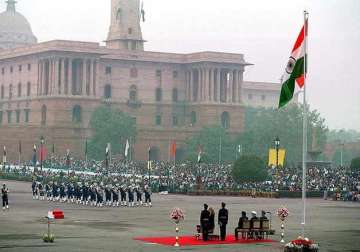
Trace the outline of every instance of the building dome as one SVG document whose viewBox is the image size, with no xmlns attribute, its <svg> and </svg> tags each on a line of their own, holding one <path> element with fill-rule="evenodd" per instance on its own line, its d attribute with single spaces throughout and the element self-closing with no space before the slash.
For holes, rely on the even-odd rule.
<svg viewBox="0 0 360 252">
<path fill-rule="evenodd" d="M 7 0 L 7 11 L 0 13 L 0 49 L 5 49 L 19 47 L 31 44 L 37 43 L 37 39 L 32 32 L 31 26 L 25 17 L 21 14 L 16 11 L 15 7 L 16 1 L 14 0 Z"/>
</svg>

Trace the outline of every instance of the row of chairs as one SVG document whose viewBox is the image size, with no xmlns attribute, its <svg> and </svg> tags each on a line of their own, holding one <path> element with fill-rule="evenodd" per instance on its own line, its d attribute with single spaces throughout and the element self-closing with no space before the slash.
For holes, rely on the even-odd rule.
<svg viewBox="0 0 360 252">
<path fill-rule="evenodd" d="M 238 239 L 239 233 L 241 234 L 241 238 L 244 239 L 263 239 L 268 238 L 269 235 L 273 235 L 275 234 L 275 230 L 271 230 L 271 225 L 269 220 L 261 220 L 263 221 L 258 220 L 254 220 L 251 226 L 251 221 L 246 219 L 243 223 L 242 227 L 239 227 L 235 229 L 235 237 L 237 241 Z"/>
</svg>

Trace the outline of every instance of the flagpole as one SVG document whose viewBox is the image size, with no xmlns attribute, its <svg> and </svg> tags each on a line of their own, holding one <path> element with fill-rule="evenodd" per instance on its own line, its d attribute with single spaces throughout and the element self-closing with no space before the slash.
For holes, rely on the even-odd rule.
<svg viewBox="0 0 360 252">
<path fill-rule="evenodd" d="M 306 93 L 307 65 L 307 21 L 308 13 L 305 9 L 304 14 L 304 49 L 305 53 L 304 60 L 304 81 L 303 104 L 303 137 L 302 170 L 302 197 L 303 209 L 302 224 L 301 222 L 302 230 L 302 236 L 305 237 L 306 212 L 306 183 L 307 169 L 306 165 L 307 157 L 307 112 Z"/>
<path fill-rule="evenodd" d="M 222 157 L 221 158 L 222 154 L 222 137 L 220 134 L 219 152 L 219 167 L 221 165 L 221 161 Z"/>
<path fill-rule="evenodd" d="M 21 155 L 22 149 L 21 151 L 22 146 L 21 145 L 21 141 L 19 141 L 19 158 L 18 165 L 20 170 L 21 168 Z"/>
</svg>

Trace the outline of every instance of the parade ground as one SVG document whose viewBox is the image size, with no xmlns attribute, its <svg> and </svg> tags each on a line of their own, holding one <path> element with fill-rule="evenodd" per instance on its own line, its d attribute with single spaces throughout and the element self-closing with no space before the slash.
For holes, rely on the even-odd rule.
<svg viewBox="0 0 360 252">
<path fill-rule="evenodd" d="M 153 207 L 125 208 L 96 208 L 88 206 L 32 200 L 31 183 L 0 181 L 1 184 L 6 183 L 10 190 L 9 199 L 10 211 L 0 211 L 0 251 L 123 251 L 137 251 L 141 252 L 164 251 L 283 251 L 280 242 L 280 222 L 275 213 L 277 208 L 285 206 L 289 209 L 290 214 L 285 224 L 285 240 L 295 239 L 300 233 L 300 223 L 302 205 L 300 199 L 272 199 L 237 197 L 211 197 L 153 194 Z M 276 235 L 270 238 L 277 242 L 258 244 L 214 245 L 206 246 L 190 246 L 177 248 L 145 243 L 135 240 L 136 237 L 167 236 L 175 235 L 174 224 L 170 221 L 169 212 L 174 207 L 180 207 L 185 211 L 186 219 L 181 225 L 180 235 L 192 235 L 196 232 L 195 228 L 199 221 L 200 212 L 204 202 L 215 209 L 216 215 L 222 201 L 226 202 L 229 213 L 229 224 L 227 230 L 228 234 L 232 234 L 242 210 L 248 213 L 254 210 L 260 214 L 261 209 L 273 213 L 272 220 L 272 226 L 276 231 Z M 306 235 L 320 244 L 320 251 L 346 251 L 353 252 L 360 251 L 360 204 L 350 202 L 332 201 L 320 199 L 308 199 Z M 65 214 L 65 219 L 57 221 L 50 226 L 55 236 L 55 243 L 49 244 L 42 242 L 42 236 L 48 230 L 45 217 L 48 211 L 57 208 L 63 210 Z M 220 229 L 216 225 L 216 233 Z"/>
</svg>

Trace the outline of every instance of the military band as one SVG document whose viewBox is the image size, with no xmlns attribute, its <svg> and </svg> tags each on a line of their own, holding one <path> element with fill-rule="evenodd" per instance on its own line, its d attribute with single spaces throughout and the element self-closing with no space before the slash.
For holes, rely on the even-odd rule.
<svg viewBox="0 0 360 252">
<path fill-rule="evenodd" d="M 82 182 L 72 183 L 59 183 L 56 181 L 51 181 L 43 185 L 42 183 L 34 180 L 31 187 L 34 200 L 43 200 L 66 203 L 72 203 L 76 204 L 89 205 L 97 207 L 105 207 L 103 206 L 112 207 L 129 207 L 152 206 L 151 199 L 151 189 L 145 184 L 144 189 L 139 185 L 121 185 L 118 183 L 111 184 Z M 143 195 L 145 199 L 145 203 L 143 203 Z M 136 202 L 134 201 L 136 196 Z"/>
</svg>

